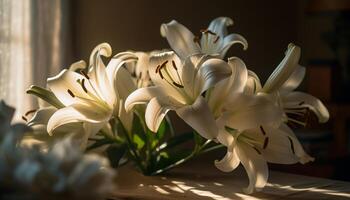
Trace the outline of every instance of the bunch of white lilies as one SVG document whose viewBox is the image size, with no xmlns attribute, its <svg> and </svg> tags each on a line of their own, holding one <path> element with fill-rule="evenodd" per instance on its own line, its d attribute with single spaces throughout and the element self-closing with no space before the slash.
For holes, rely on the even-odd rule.
<svg viewBox="0 0 350 200">
<path fill-rule="evenodd" d="M 291 128 L 287 124 L 305 125 L 310 110 L 318 117 L 319 122 L 326 122 L 330 115 L 320 100 L 306 93 L 294 91 L 304 79 L 305 68 L 299 65 L 300 47 L 290 43 L 282 60 L 265 83 L 261 83 L 257 75 L 248 69 L 243 61 L 237 57 L 225 58 L 227 52 L 231 46 L 237 43 L 247 50 L 248 44 L 244 37 L 238 34 L 228 34 L 227 27 L 233 25 L 233 21 L 226 17 L 220 17 L 213 20 L 207 29 L 200 31 L 202 36 L 196 36 L 184 26 L 176 21 L 161 25 L 161 35 L 167 39 L 171 50 L 147 52 L 124 52 L 113 55 L 106 67 L 102 57 L 110 57 L 112 53 L 111 47 L 106 43 L 100 44 L 92 51 L 88 65 L 83 61 L 72 64 L 70 68 L 64 70 L 56 76 L 48 79 L 46 89 L 33 86 L 27 91 L 45 101 L 38 110 L 27 113 L 28 125 L 34 129 L 34 133 L 28 137 L 48 146 L 54 141 L 70 134 L 78 141 L 82 150 L 89 150 L 99 147 L 106 150 L 111 162 L 121 163 L 125 159 L 133 161 L 143 173 L 152 175 L 161 173 L 203 152 L 215 149 L 219 146 L 228 148 L 225 157 L 214 162 L 216 167 L 225 172 L 233 171 L 241 163 L 247 172 L 249 179 L 249 186 L 243 190 L 247 193 L 261 190 L 267 184 L 268 174 L 267 162 L 284 164 L 305 163 L 314 160 L 304 150 Z M 167 112 L 172 110 L 194 129 L 194 134 L 174 135 Z M 180 148 L 179 144 L 194 138 L 195 149 L 182 156 L 174 155 Z"/>
</svg>

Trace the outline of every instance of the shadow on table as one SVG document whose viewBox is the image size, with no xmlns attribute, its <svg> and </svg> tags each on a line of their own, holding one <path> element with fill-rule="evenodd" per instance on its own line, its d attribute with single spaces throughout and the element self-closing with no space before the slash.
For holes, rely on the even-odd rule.
<svg viewBox="0 0 350 200">
<path fill-rule="evenodd" d="M 350 199 L 350 187 L 348 183 L 342 182 L 335 182 L 331 180 L 314 178 L 287 174 L 278 172 L 271 173 L 269 183 L 262 192 L 255 193 L 254 195 L 247 195 L 242 193 L 242 189 L 248 185 L 248 179 L 243 169 L 241 168 L 231 173 L 222 173 L 216 170 L 208 169 L 202 166 L 190 167 L 185 167 L 179 168 L 162 176 L 150 177 L 142 175 L 129 167 L 120 168 L 117 180 L 118 189 L 115 191 L 114 196 L 121 199 L 146 199 L 158 200 L 156 199 L 173 200 L 189 199 L 198 200 L 215 200 L 248 199 L 299 199 L 303 200 L 316 199 Z"/>
</svg>

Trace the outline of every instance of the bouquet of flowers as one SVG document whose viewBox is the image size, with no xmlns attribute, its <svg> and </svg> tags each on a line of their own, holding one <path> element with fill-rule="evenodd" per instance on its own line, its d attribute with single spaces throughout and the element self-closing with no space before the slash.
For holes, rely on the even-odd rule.
<svg viewBox="0 0 350 200">
<path fill-rule="evenodd" d="M 167 39 L 170 49 L 149 52 L 129 51 L 113 54 L 110 45 L 106 43 L 99 44 L 92 51 L 88 64 L 84 61 L 79 61 L 47 80 L 47 89 L 32 85 L 26 92 L 40 98 L 39 109 L 28 111 L 23 117 L 32 131 L 24 135 L 21 141 L 23 145 L 35 144 L 43 152 L 50 152 L 51 147 L 68 137 L 86 153 L 96 152 L 106 156 L 114 168 L 131 161 L 144 175 L 158 175 L 199 155 L 220 148 L 228 149 L 225 157 L 214 162 L 217 168 L 225 172 L 231 172 L 241 163 L 247 172 L 250 184 L 243 190 L 247 193 L 261 190 L 267 182 L 268 176 L 267 162 L 284 164 L 305 163 L 315 160 L 306 153 L 289 125 L 306 126 L 310 112 L 316 114 L 320 123 L 328 121 L 329 113 L 320 100 L 306 93 L 295 91 L 304 78 L 305 68 L 298 64 L 301 52 L 300 47 L 290 43 L 282 60 L 263 85 L 257 75 L 246 67 L 244 61 L 237 57 L 226 58 L 226 53 L 233 44 L 240 44 L 247 50 L 248 44 L 245 38 L 238 34 L 228 34 L 227 27 L 233 25 L 232 18 L 220 17 L 213 20 L 206 29 L 200 31 L 200 36 L 196 36 L 184 26 L 176 21 L 161 25 L 161 35 Z M 175 133 L 171 118 L 167 116 L 168 111 L 173 111 L 194 130 L 189 133 Z M 106 65 L 104 59 L 111 57 Z M 189 150 L 187 143 L 193 144 Z"/>
</svg>

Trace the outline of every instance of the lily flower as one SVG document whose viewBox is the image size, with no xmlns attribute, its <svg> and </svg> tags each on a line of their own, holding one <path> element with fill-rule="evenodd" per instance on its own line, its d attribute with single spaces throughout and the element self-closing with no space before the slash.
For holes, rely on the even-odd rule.
<svg viewBox="0 0 350 200">
<path fill-rule="evenodd" d="M 268 125 L 252 129 L 248 129 L 242 132 L 228 126 L 223 126 L 217 139 L 228 148 L 227 152 L 224 158 L 219 161 L 214 161 L 217 168 L 225 172 L 233 171 L 241 162 L 247 173 L 249 178 L 249 184 L 247 188 L 244 188 L 244 192 L 250 194 L 255 191 L 259 191 L 266 185 L 268 178 L 268 169 L 267 162 L 283 164 L 293 164 L 298 162 L 305 163 L 313 159 L 309 156 L 307 157 L 301 145 L 290 128 L 286 125 L 282 123 L 279 127 L 276 128 Z M 304 155 L 302 160 L 299 155 Z"/>
<path fill-rule="evenodd" d="M 284 58 L 271 75 L 266 82 L 264 86 L 262 86 L 257 76 L 251 72 L 246 87 L 245 91 L 249 93 L 265 93 L 274 96 L 273 101 L 283 109 L 285 113 L 284 120 L 295 124 L 306 125 L 307 121 L 308 112 L 311 111 L 317 116 L 320 123 L 328 122 L 329 117 L 329 113 L 327 109 L 321 101 L 312 95 L 302 92 L 294 91 L 301 83 L 305 75 L 305 68 L 298 64 L 300 56 L 300 47 L 293 44 L 289 44 L 286 54 Z"/>
<path fill-rule="evenodd" d="M 194 128 L 197 132 L 207 139 L 211 139 L 217 137 L 217 129 L 214 118 L 211 113 L 207 103 L 202 94 L 210 88 L 214 86 L 217 82 L 229 76 L 231 72 L 227 63 L 220 59 L 214 58 L 210 58 L 204 55 L 196 55 L 189 57 L 182 63 L 180 59 L 174 52 L 170 51 L 151 56 L 149 63 L 145 63 L 149 68 L 150 76 L 155 86 L 145 88 L 141 88 L 132 93 L 127 99 L 125 105 L 127 111 L 131 110 L 135 104 L 148 104 L 146 108 L 145 115 L 146 124 L 152 132 L 156 132 L 161 122 L 168 111 L 173 110 L 188 124 Z"/>
<path fill-rule="evenodd" d="M 167 39 L 171 47 L 177 54 L 181 59 L 185 59 L 188 56 L 201 53 L 203 54 L 220 56 L 220 58 L 224 58 L 225 54 L 233 44 L 239 43 L 243 45 L 244 49 L 248 49 L 248 44 L 245 38 L 238 34 L 227 34 L 227 27 L 233 25 L 233 20 L 227 17 L 218 17 L 212 21 L 207 29 L 201 30 L 201 38 L 197 37 L 183 25 L 174 20 L 166 24 L 161 24 L 161 35 Z"/>
<path fill-rule="evenodd" d="M 94 49 L 90 57 L 90 65 L 87 72 L 83 70 L 79 73 L 68 70 L 63 70 L 56 76 L 48 79 L 48 87 L 64 106 L 56 111 L 50 118 L 47 125 L 47 130 L 50 135 L 54 130 L 63 125 L 72 123 L 81 122 L 89 129 L 92 134 L 97 133 L 101 128 L 107 124 L 112 117 L 119 117 L 125 127 L 129 130 L 131 129 L 133 114 L 125 112 L 123 103 L 126 98 L 136 87 L 129 73 L 122 66 L 124 63 L 137 58 L 123 58 L 125 59 L 112 58 L 106 68 L 103 62 L 101 56 L 107 57 L 111 56 L 111 47 L 106 43 L 102 43 Z"/>
</svg>

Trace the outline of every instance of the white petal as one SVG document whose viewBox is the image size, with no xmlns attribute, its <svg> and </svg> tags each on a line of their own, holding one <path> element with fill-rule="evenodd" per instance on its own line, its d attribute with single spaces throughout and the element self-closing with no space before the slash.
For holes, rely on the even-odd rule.
<svg viewBox="0 0 350 200">
<path fill-rule="evenodd" d="M 199 90 L 199 94 L 196 95 L 198 95 L 211 88 L 215 86 L 215 84 L 224 79 L 229 77 L 232 73 L 231 68 L 226 62 L 220 59 L 214 58 L 205 61 L 201 66 L 197 75 L 197 80 L 196 82 L 200 84 Z"/>
<path fill-rule="evenodd" d="M 236 153 L 235 149 L 234 148 L 232 152 L 228 151 L 223 159 L 219 161 L 217 160 L 214 161 L 215 166 L 220 170 L 224 172 L 230 172 L 237 168 L 240 163 L 240 161 Z"/>
<path fill-rule="evenodd" d="M 289 44 L 288 49 L 284 58 L 281 62 L 273 72 L 266 82 L 263 88 L 263 91 L 268 93 L 271 92 L 279 90 L 282 85 L 287 81 L 292 74 L 299 65 L 298 64 L 300 57 L 300 47 L 297 46 L 293 44 Z"/>
<path fill-rule="evenodd" d="M 245 131 L 245 135 L 255 139 L 256 140 L 261 142 L 261 146 L 259 148 L 265 160 L 271 163 L 286 164 L 293 164 L 298 162 L 299 158 L 295 155 L 291 149 L 290 142 L 289 138 L 283 133 L 281 129 L 276 128 L 268 126 L 262 126 L 254 130 Z M 265 149 L 264 147 L 265 141 L 266 143 Z"/>
<path fill-rule="evenodd" d="M 300 85 L 303 80 L 305 76 L 305 67 L 299 66 L 291 75 L 281 87 L 280 90 L 280 92 L 289 92 L 294 90 Z"/>
<path fill-rule="evenodd" d="M 174 109 L 175 108 L 171 105 L 169 105 L 165 104 L 158 99 L 157 98 L 153 98 L 148 104 L 146 109 L 145 116 L 146 123 L 149 129 L 153 132 L 157 132 L 159 126 L 166 114 L 170 109 Z"/>
<path fill-rule="evenodd" d="M 242 35 L 238 34 L 231 34 L 225 37 L 224 38 L 224 39 L 220 41 L 220 50 L 219 48 L 218 52 L 221 56 L 223 59 L 225 56 L 225 55 L 231 46 L 237 43 L 242 45 L 245 51 L 248 47 L 248 43 L 247 41 Z"/>
<path fill-rule="evenodd" d="M 170 46 L 177 54 L 181 59 L 185 59 L 187 57 L 201 52 L 199 46 L 194 42 L 194 38 L 195 38 L 191 31 L 189 31 L 186 27 L 174 20 L 166 24 L 162 24 L 161 27 L 161 36 L 166 37 Z"/>
<path fill-rule="evenodd" d="M 156 86 L 152 86 L 150 87 L 137 89 L 136 91 L 130 94 L 126 100 L 125 105 L 126 110 L 129 111 L 133 108 L 134 105 L 139 104 L 145 104 L 155 97 L 156 97 L 163 100 L 162 101 L 168 102 L 172 102 L 177 105 L 180 103 L 178 102 L 170 96 L 167 95 L 166 91 L 165 91 L 160 87 Z"/>
<path fill-rule="evenodd" d="M 273 102 L 269 101 L 268 97 L 264 96 L 253 96 L 241 94 L 237 94 L 236 98 L 230 99 L 228 104 L 225 108 L 229 110 L 229 111 L 223 114 L 219 119 L 222 120 L 226 123 L 227 126 L 243 131 L 244 130 L 258 127 L 263 124 L 267 124 L 274 123 L 279 124 L 281 121 L 283 115 L 283 111 L 278 107 L 273 104 Z"/>
<path fill-rule="evenodd" d="M 231 18 L 225 17 L 218 17 L 211 21 L 211 22 L 208 27 L 208 31 L 209 30 L 219 35 L 220 36 L 226 36 L 227 34 L 227 27 L 233 25 L 233 20 Z"/>
<path fill-rule="evenodd" d="M 176 86 L 171 82 L 175 82 L 182 85 L 182 81 L 180 80 L 183 68 L 181 61 L 175 53 L 171 51 L 163 52 L 151 56 L 148 63 L 144 63 L 149 66 L 149 74 L 154 84 L 163 88 L 170 95 L 177 99 L 183 99 L 179 101 L 184 101 L 183 96 L 179 90 L 182 90 Z M 177 70 L 176 71 L 173 65 L 173 61 L 176 66 Z M 163 69 L 157 70 L 161 65 Z"/>
<path fill-rule="evenodd" d="M 127 112 L 125 109 L 124 101 L 122 98 L 119 103 L 119 105 L 118 116 L 121 121 L 122 122 L 124 127 L 130 132 L 132 129 L 134 113 L 132 112 Z"/>
<path fill-rule="evenodd" d="M 67 107 L 65 107 L 56 111 L 51 117 L 48 122 L 47 127 L 47 132 L 50 134 L 52 134 L 53 130 L 61 126 L 69 123 L 82 122 L 100 123 L 101 121 L 93 119 L 91 119 L 79 112 L 73 107 L 71 106 Z"/>
<path fill-rule="evenodd" d="M 73 72 L 80 70 L 82 70 L 86 68 L 86 62 L 83 60 L 79 60 L 81 61 L 78 61 L 70 65 L 69 70 Z"/>
<path fill-rule="evenodd" d="M 303 107 L 305 106 L 315 113 L 321 123 L 327 122 L 329 118 L 329 114 L 328 110 L 320 100 L 313 96 L 302 92 L 291 92 L 281 97 L 283 98 L 282 99 L 284 108 L 285 107 Z M 303 103 L 302 104 L 302 105 L 299 104 Z"/>
<path fill-rule="evenodd" d="M 216 124 L 216 123 L 212 114 L 210 111 L 209 107 L 203 97 L 199 96 L 195 102 L 191 105 L 185 106 L 176 110 L 176 112 L 179 116 L 181 118 L 196 131 L 202 136 L 207 139 L 212 139 L 218 136 L 218 130 Z"/>
<path fill-rule="evenodd" d="M 259 191 L 266 185 L 268 177 L 268 167 L 266 162 L 260 154 L 252 147 L 242 142 L 238 142 L 237 145 L 237 154 L 248 175 L 249 179 L 249 183 L 248 187 L 244 189 L 244 193 L 250 194 L 254 192 L 255 191 Z"/>
<path fill-rule="evenodd" d="M 287 125 L 283 124 L 282 123 L 280 127 L 281 133 L 282 133 L 288 137 L 289 137 L 290 141 L 289 147 L 290 147 L 292 151 L 294 150 L 295 155 L 299 158 L 299 162 L 303 164 L 307 163 L 311 161 L 314 161 L 314 158 L 307 154 L 304 150 L 301 144 L 297 138 L 294 133 Z"/>
<path fill-rule="evenodd" d="M 234 142 L 234 138 L 231 134 L 226 131 L 224 126 L 226 125 L 224 124 L 220 124 L 220 122 L 218 122 L 219 131 L 218 135 L 216 139 L 222 144 L 227 147 L 231 147 L 232 146 Z"/>
<path fill-rule="evenodd" d="M 48 123 L 49 119 L 57 110 L 57 108 L 51 106 L 49 107 L 42 108 L 35 112 L 35 113 L 31 119 L 27 122 L 27 125 L 30 126 L 41 124 L 45 124 L 46 125 Z"/>
<path fill-rule="evenodd" d="M 94 48 L 90 58 L 90 66 L 88 74 L 89 78 L 90 77 L 89 81 L 93 84 L 96 89 L 96 91 L 100 97 L 101 98 L 106 102 L 107 102 L 109 106 L 113 107 L 116 98 L 116 94 L 114 92 L 113 87 L 106 72 L 106 68 L 102 60 L 101 56 L 104 56 L 109 57 L 111 54 L 111 48 L 108 43 L 103 43 Z"/>
<path fill-rule="evenodd" d="M 260 80 L 258 76 L 252 71 L 248 70 L 248 77 L 245 88 L 244 93 L 252 95 L 258 93 L 261 89 L 262 88 Z"/>
<path fill-rule="evenodd" d="M 81 85 L 76 81 L 84 78 L 83 76 L 77 73 L 64 69 L 59 74 L 54 77 L 48 78 L 47 82 L 48 86 L 50 89 L 61 102 L 66 106 L 68 106 L 76 102 L 76 99 L 71 96 L 68 91 L 69 90 L 76 96 L 84 97 L 86 98 L 90 98 L 85 92 Z M 89 84 L 85 84 L 86 88 Z"/>
<path fill-rule="evenodd" d="M 208 103 L 211 109 L 214 113 L 220 112 L 221 111 L 221 107 L 224 106 L 224 102 L 232 95 L 236 93 L 240 93 L 243 92 L 247 79 L 247 73 L 248 73 L 245 65 L 241 59 L 235 57 L 231 57 L 233 58 L 230 58 L 228 63 L 230 67 L 232 72 L 230 77 L 221 81 L 216 84 L 214 88 L 210 91 Z"/>
</svg>

